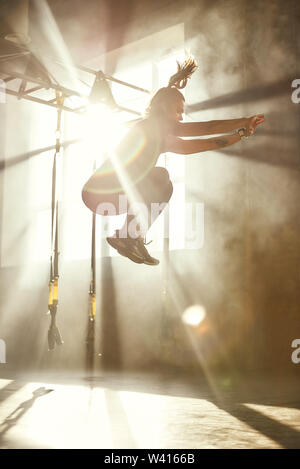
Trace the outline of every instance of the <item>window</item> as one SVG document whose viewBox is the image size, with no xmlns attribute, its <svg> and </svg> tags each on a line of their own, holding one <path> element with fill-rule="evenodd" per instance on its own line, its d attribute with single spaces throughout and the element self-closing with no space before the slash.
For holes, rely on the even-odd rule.
<svg viewBox="0 0 300 469">
<path fill-rule="evenodd" d="M 120 123 L 135 119 L 134 115 L 123 112 L 111 121 L 111 128 L 106 116 L 98 114 L 99 110 L 94 109 L 85 124 L 90 135 L 80 144 L 67 149 L 64 156 L 64 162 L 65 174 L 64 178 L 65 230 L 64 236 L 65 242 L 65 256 L 69 259 L 90 257 L 91 224 L 92 214 L 83 204 L 81 197 L 81 188 L 93 171 L 94 160 L 99 167 L 104 158 L 105 151 L 110 152 L 109 144 L 103 147 L 104 139 L 113 130 L 113 134 L 107 139 L 115 144 L 127 130 L 123 128 Z M 184 56 L 183 49 L 183 24 L 126 46 L 118 51 L 112 51 L 113 61 L 119 63 L 114 76 L 119 79 L 152 91 L 167 85 L 170 75 L 176 72 L 176 60 L 182 60 Z M 157 165 L 166 167 L 169 172 L 174 188 L 173 194 L 169 207 L 169 249 L 183 249 L 185 236 L 184 227 L 184 213 L 185 191 L 184 185 L 185 169 L 185 156 L 173 155 L 160 155 Z M 111 87 L 115 99 L 119 105 L 143 113 L 150 99 L 149 95 L 116 83 L 112 82 Z M 154 239 L 150 247 L 149 251 L 159 251 L 163 249 L 165 219 L 166 215 L 166 209 L 150 229 L 146 240 Z M 65 139 L 69 140 L 85 132 L 82 117 L 74 115 L 66 115 Z M 126 214 L 107 218 L 97 216 L 97 239 L 101 238 L 101 225 L 108 223 L 110 233 L 123 224 Z M 117 255 L 115 250 L 107 245 L 107 252 L 100 253 L 98 248 L 98 255 Z M 142 48 L 145 52 L 145 57 L 139 55 L 134 62 L 135 51 Z M 106 62 L 110 63 L 110 54 L 106 55 Z M 116 61 L 116 55 L 122 58 Z M 163 51 L 161 45 L 166 44 Z M 155 44 L 156 50 L 152 50 Z"/>
</svg>

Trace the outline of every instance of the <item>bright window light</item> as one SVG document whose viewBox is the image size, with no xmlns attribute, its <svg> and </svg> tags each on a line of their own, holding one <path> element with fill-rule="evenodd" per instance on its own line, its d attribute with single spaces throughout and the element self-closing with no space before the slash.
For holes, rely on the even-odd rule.
<svg viewBox="0 0 300 469">
<path fill-rule="evenodd" d="M 86 113 L 81 116 L 69 116 L 73 119 L 71 139 L 80 135 L 82 139 L 80 166 L 90 167 L 88 178 L 93 172 L 92 168 L 95 160 L 98 168 L 129 130 L 122 123 L 135 118 L 127 114 L 111 112 L 102 105 L 94 105 L 89 107 Z M 168 168 L 174 188 L 173 195 L 169 205 L 169 250 L 184 249 L 185 244 L 184 221 L 184 213 L 185 191 L 184 183 L 185 171 L 185 156 L 163 154 L 156 165 Z M 118 78 L 127 82 L 139 85 L 147 89 L 154 90 L 166 85 L 171 74 L 176 72 L 176 60 L 183 60 L 184 56 L 183 51 L 176 51 L 176 54 L 169 55 L 158 61 L 146 62 L 138 67 L 125 67 L 118 72 Z M 143 113 L 149 101 L 149 96 L 138 91 L 115 83 L 111 83 L 111 89 L 117 103 L 121 106 Z M 85 223 L 80 223 L 81 227 L 72 236 L 72 240 L 68 248 L 69 254 L 81 258 L 85 258 L 88 249 L 83 247 L 83 243 L 90 247 L 90 229 L 86 229 Z M 147 239 L 152 239 L 153 243 L 149 246 L 149 251 L 161 251 L 163 247 L 165 219 L 165 213 L 155 221 L 149 232 Z M 104 220 L 108 225 L 108 232 L 112 233 L 123 224 L 126 214 Z M 68 179 L 72 179 L 73 183 L 77 180 L 76 186 L 72 184 L 73 188 L 77 187 L 77 193 L 81 194 L 78 177 L 79 165 L 72 164 L 68 168 Z M 82 206 L 82 201 L 75 196 L 71 197 L 73 220 L 75 221 L 76 204 L 78 207 L 78 216 Z M 119 254 L 109 246 L 109 256 L 115 256 Z"/>
</svg>

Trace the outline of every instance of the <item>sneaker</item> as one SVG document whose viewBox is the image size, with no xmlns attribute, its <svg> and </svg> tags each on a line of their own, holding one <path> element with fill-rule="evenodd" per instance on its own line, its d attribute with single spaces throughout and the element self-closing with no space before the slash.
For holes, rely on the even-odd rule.
<svg viewBox="0 0 300 469">
<path fill-rule="evenodd" d="M 132 243 L 136 240 L 132 240 L 129 238 L 125 238 L 107 237 L 106 239 L 109 244 L 115 249 L 117 250 L 119 254 L 125 257 L 127 257 L 131 260 L 136 263 L 142 263 L 144 262 L 143 257 L 140 253 L 139 255 L 135 247 L 135 243 Z"/>
<path fill-rule="evenodd" d="M 145 246 L 145 245 L 150 244 L 151 240 L 149 243 L 145 243 L 145 242 L 144 238 L 140 237 L 135 240 L 137 249 L 137 255 L 142 256 L 144 264 L 151 265 L 157 265 L 159 264 L 159 260 L 151 256 L 147 250 Z"/>
<path fill-rule="evenodd" d="M 143 263 L 149 265 L 159 265 L 159 260 L 150 256 L 150 255 L 145 247 L 145 245 L 150 243 L 145 243 L 144 238 L 141 237 L 136 239 L 131 238 L 127 238 L 107 237 L 107 242 L 122 255 L 137 263 Z"/>
</svg>

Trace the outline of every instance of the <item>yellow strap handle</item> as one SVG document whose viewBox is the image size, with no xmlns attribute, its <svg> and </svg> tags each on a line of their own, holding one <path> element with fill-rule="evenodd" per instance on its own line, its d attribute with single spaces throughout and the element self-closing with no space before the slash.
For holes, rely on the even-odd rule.
<svg viewBox="0 0 300 469">
<path fill-rule="evenodd" d="M 48 305 L 49 307 L 53 305 L 54 304 L 58 305 L 58 279 L 55 279 L 53 283 L 52 281 L 49 285 L 49 290 Z"/>
<path fill-rule="evenodd" d="M 59 106 L 63 106 L 65 97 L 64 96 L 60 91 L 56 91 L 56 101 Z"/>
<path fill-rule="evenodd" d="M 58 301 L 58 279 L 55 279 L 53 285 L 53 302 L 56 302 L 57 305 Z"/>
<path fill-rule="evenodd" d="M 96 296 L 95 294 L 91 294 L 90 296 L 89 311 L 89 315 L 90 319 L 94 319 L 96 315 Z"/>
<path fill-rule="evenodd" d="M 49 285 L 49 291 L 48 306 L 49 307 L 53 305 L 53 285 L 51 282 Z"/>
</svg>

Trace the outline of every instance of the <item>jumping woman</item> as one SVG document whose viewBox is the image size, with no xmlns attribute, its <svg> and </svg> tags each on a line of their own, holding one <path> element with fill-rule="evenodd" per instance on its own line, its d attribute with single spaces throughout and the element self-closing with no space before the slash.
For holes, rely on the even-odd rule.
<svg viewBox="0 0 300 469">
<path fill-rule="evenodd" d="M 254 134 L 257 126 L 264 121 L 264 115 L 260 114 L 247 118 L 224 120 L 216 120 L 205 122 L 181 122 L 183 118 L 185 98 L 179 90 L 185 87 L 188 80 L 198 66 L 193 58 L 187 58 L 182 65 L 178 63 L 178 71 L 170 79 L 167 87 L 163 87 L 156 92 L 146 110 L 144 119 L 140 121 L 133 127 L 119 144 L 111 157 L 100 166 L 83 187 L 82 194 L 83 201 L 90 210 L 103 216 L 127 213 L 123 227 L 112 236 L 106 238 L 108 243 L 122 255 L 137 263 L 142 263 L 150 265 L 156 265 L 160 262 L 151 256 L 145 246 L 145 239 L 147 231 L 172 197 L 173 188 L 168 172 L 165 168 L 155 166 L 160 154 L 166 152 L 187 155 L 208 151 L 214 151 L 234 144 Z M 140 214 L 132 208 L 142 201 L 145 208 L 143 223 Z M 179 137 L 193 137 L 220 134 L 226 135 L 203 139 L 183 139 Z M 150 210 L 157 206 L 160 210 Z M 128 200 L 129 204 L 123 202 Z"/>
</svg>

